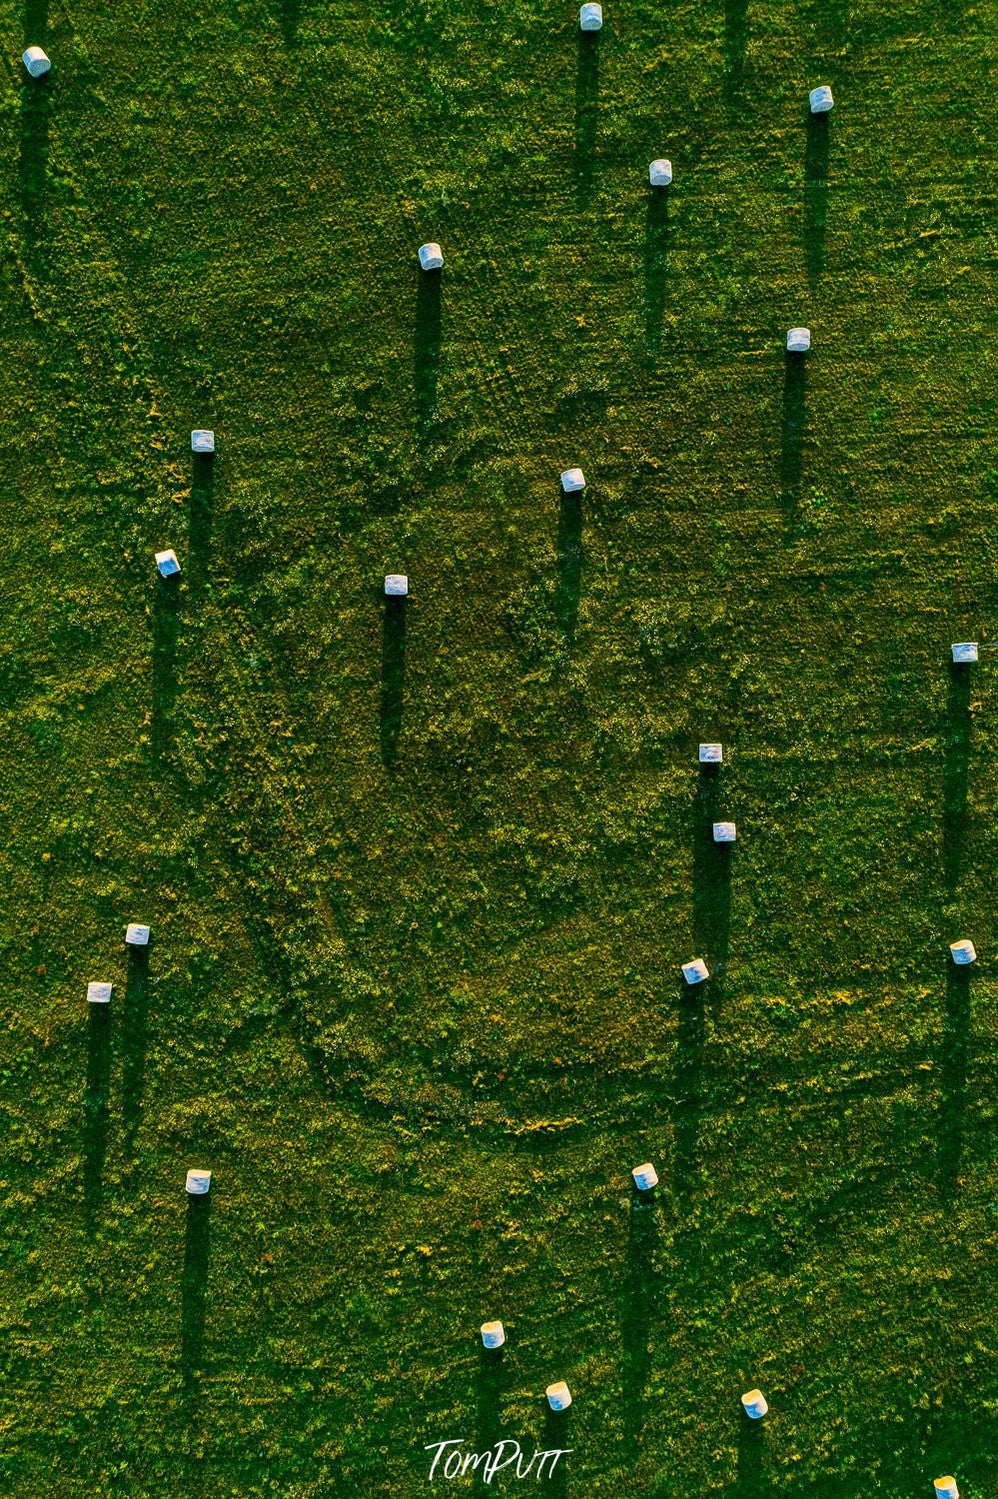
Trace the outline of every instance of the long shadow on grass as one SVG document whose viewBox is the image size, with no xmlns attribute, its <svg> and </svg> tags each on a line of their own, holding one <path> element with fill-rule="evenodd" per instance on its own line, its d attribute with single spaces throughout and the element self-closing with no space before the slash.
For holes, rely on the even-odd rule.
<svg viewBox="0 0 998 1499">
<path fill-rule="evenodd" d="M 580 206 L 585 207 L 591 198 L 595 165 L 599 104 L 599 32 L 579 32 L 578 37 L 574 138 L 574 169 L 577 195 Z"/>
<path fill-rule="evenodd" d="M 740 1419 L 738 1437 L 737 1480 L 735 1492 L 739 1499 L 753 1499 L 757 1496 L 769 1495 L 771 1486 L 767 1473 L 766 1449 L 767 1445 L 764 1421 L 754 1420 L 745 1417 Z"/>
<path fill-rule="evenodd" d="M 194 454 L 188 526 L 188 550 L 187 570 L 189 583 L 198 586 L 203 582 L 208 565 L 214 515 L 214 483 L 215 463 L 214 454 Z"/>
<path fill-rule="evenodd" d="M 705 1039 L 705 1004 L 702 984 L 688 986 L 683 981 L 679 998 L 679 1019 L 676 1058 L 671 1088 L 674 1139 L 673 1188 L 680 1214 L 687 1214 L 691 1207 L 696 1185 L 700 1118 L 703 1111 L 703 1058 Z"/>
<path fill-rule="evenodd" d="M 748 0 L 725 0 L 724 57 L 724 94 L 729 105 L 735 102 L 742 86 L 748 31 Z"/>
<path fill-rule="evenodd" d="M 650 1335 L 654 1306 L 655 1253 L 658 1243 L 658 1223 L 654 1201 L 635 1195 L 631 1205 L 627 1257 L 623 1282 L 623 1301 L 621 1326 L 623 1419 L 625 1440 L 630 1446 L 640 1441 L 645 1419 L 644 1398 L 651 1367 Z"/>
<path fill-rule="evenodd" d="M 111 1032 L 110 1005 L 90 1004 L 89 1009 L 88 1063 L 83 1106 L 83 1165 L 85 1226 L 88 1237 L 94 1232 L 103 1202 L 103 1179 L 107 1150 L 110 1117 L 109 1102 L 111 1067 Z"/>
<path fill-rule="evenodd" d="M 804 213 L 803 238 L 806 266 L 810 284 L 814 286 L 820 278 L 824 265 L 828 186 L 829 139 L 829 114 L 811 115 L 808 110 L 806 125 L 806 140 L 804 170 Z"/>
<path fill-rule="evenodd" d="M 414 340 L 414 395 L 417 438 L 421 445 L 426 445 L 437 412 L 439 368 L 442 332 L 442 271 L 425 272 L 419 269 L 418 274 Z"/>
<path fill-rule="evenodd" d="M 582 535 L 583 531 L 583 512 L 579 493 L 561 493 L 557 542 L 557 579 L 554 599 L 556 619 L 570 649 L 574 646 L 581 587 L 581 577 L 584 554 Z"/>
<path fill-rule="evenodd" d="M 477 1410 L 475 1451 L 480 1454 L 492 1448 L 502 1439 L 503 1419 L 503 1403 L 509 1382 L 508 1366 L 505 1361 L 505 1349 L 489 1350 L 479 1343 L 479 1362 L 477 1376 Z M 492 1492 L 491 1485 L 486 1484 L 480 1470 L 475 1470 L 474 1492 Z"/>
<path fill-rule="evenodd" d="M 730 934 L 731 872 L 730 846 L 713 843 L 712 828 L 719 815 L 721 783 L 717 767 L 704 766 L 697 784 L 692 812 L 693 891 L 692 898 L 692 928 L 697 957 L 704 957 L 711 974 L 711 993 L 719 1000 L 727 964 Z M 681 1212 L 690 1210 L 697 1180 L 699 1127 L 703 1109 L 703 1056 L 705 1037 L 705 985 L 690 986 L 683 982 L 679 997 L 679 1026 L 672 1094 L 675 1100 L 673 1186 Z"/>
<path fill-rule="evenodd" d="M 133 1156 L 136 1135 L 141 1123 L 148 1031 L 149 975 L 148 948 L 131 946 L 128 951 L 128 970 L 120 1032 L 122 1059 L 122 1118 L 124 1151 L 129 1157 Z"/>
<path fill-rule="evenodd" d="M 696 955 L 705 958 L 713 976 L 716 991 L 726 971 L 730 939 L 732 845 L 713 842 L 713 824 L 722 817 L 720 766 L 702 765 L 694 795 L 692 825 L 692 867 L 693 871 L 692 924 Z"/>
<path fill-rule="evenodd" d="M 948 960 L 947 991 L 941 1053 L 940 1110 L 938 1130 L 938 1174 L 940 1195 L 945 1202 L 952 1202 L 958 1191 L 966 1109 L 967 1078 L 970 1055 L 971 989 L 969 968 L 957 966 Z"/>
<path fill-rule="evenodd" d="M 968 808 L 968 786 L 971 743 L 971 671 L 962 664 L 955 663 L 950 665 L 943 779 L 943 854 L 944 874 L 948 893 L 951 898 L 955 895 L 961 877 L 969 819 Z"/>
<path fill-rule="evenodd" d="M 50 73 L 33 80 L 25 72 L 22 80 L 20 157 L 19 162 L 19 191 L 24 220 L 24 252 L 29 271 L 39 276 L 44 270 L 45 219 L 49 141 L 53 100 L 53 86 Z"/>
<path fill-rule="evenodd" d="M 284 42 L 289 48 L 297 44 L 301 12 L 301 0 L 280 0 L 279 9 L 280 26 Z"/>
<path fill-rule="evenodd" d="M 182 1286 L 181 1337 L 181 1368 L 185 1391 L 189 1398 L 196 1393 L 204 1361 L 211 1197 L 210 1193 L 200 1196 L 188 1196 Z"/>
<path fill-rule="evenodd" d="M 397 760 L 398 740 L 402 724 L 406 662 L 406 632 L 407 612 L 405 599 L 400 597 L 386 597 L 384 603 L 381 684 L 380 709 L 380 740 L 382 761 L 388 770 L 392 770 Z"/>
<path fill-rule="evenodd" d="M 649 194 L 646 216 L 644 251 L 645 298 L 645 337 L 646 353 L 653 365 L 657 360 L 661 346 L 668 273 L 668 260 L 670 239 L 669 216 L 669 189 L 651 188 Z"/>
<path fill-rule="evenodd" d="M 546 1406 L 544 1434 L 544 1450 L 551 1453 L 557 1448 L 563 1452 L 571 1449 L 572 1408 L 557 1412 Z M 545 1499 L 567 1499 L 569 1488 L 567 1464 L 570 1458 L 560 1456 L 555 1463 L 553 1474 L 551 1468 L 552 1459 L 548 1458 L 544 1465 L 544 1488 Z"/>
<path fill-rule="evenodd" d="M 151 734 L 153 755 L 158 761 L 169 753 L 173 728 L 173 715 L 177 693 L 176 660 L 180 620 L 180 591 L 176 580 L 164 581 L 157 578 L 153 600 L 152 693 Z"/>
<path fill-rule="evenodd" d="M 803 453 L 806 425 L 806 397 L 807 363 L 806 356 L 786 352 L 785 356 L 782 419 L 780 480 L 781 486 L 781 503 L 787 526 L 795 525 L 799 512 L 803 466 Z"/>
</svg>

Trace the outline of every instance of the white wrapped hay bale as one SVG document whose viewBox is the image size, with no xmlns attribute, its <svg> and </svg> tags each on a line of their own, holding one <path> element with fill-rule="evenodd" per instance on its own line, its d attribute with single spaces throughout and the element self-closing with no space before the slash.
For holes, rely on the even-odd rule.
<svg viewBox="0 0 998 1499">
<path fill-rule="evenodd" d="M 171 548 L 154 554 L 156 566 L 161 576 L 167 579 L 179 575 L 181 571 L 180 565 L 175 553 Z"/>
<path fill-rule="evenodd" d="M 546 1390 L 546 1398 L 551 1409 L 555 1411 L 565 1410 L 572 1402 L 572 1396 L 566 1383 L 562 1381 L 549 1385 Z"/>
<path fill-rule="evenodd" d="M 602 6 L 598 3 L 585 3 L 580 10 L 580 29 L 584 32 L 595 32 L 601 29 L 603 22 Z"/>
<path fill-rule="evenodd" d="M 933 1480 L 936 1499 L 959 1499 L 959 1491 L 955 1478 L 950 1475 Z"/>
<path fill-rule="evenodd" d="M 150 928 L 146 925 L 131 922 L 126 928 L 125 941 L 127 945 L 135 947 L 143 947 L 148 945 L 150 937 Z"/>
<path fill-rule="evenodd" d="M 753 1419 L 760 1419 L 768 1412 L 768 1404 L 760 1389 L 754 1389 L 742 1395 L 741 1402 L 747 1416 Z"/>
<path fill-rule="evenodd" d="M 656 1170 L 650 1162 L 633 1168 L 631 1175 L 637 1190 L 644 1192 L 652 1190 L 657 1184 L 659 1180 Z"/>
<path fill-rule="evenodd" d="M 191 441 L 192 452 L 199 454 L 215 454 L 215 440 L 213 431 L 205 429 L 192 430 Z"/>
<path fill-rule="evenodd" d="M 695 958 L 682 966 L 682 972 L 687 984 L 692 986 L 707 980 L 709 976 L 707 965 L 702 958 Z"/>
<path fill-rule="evenodd" d="M 652 161 L 649 168 L 649 182 L 652 187 L 667 187 L 673 182 L 673 173 L 671 161 L 663 157 Z"/>
<path fill-rule="evenodd" d="M 424 271 L 433 271 L 443 269 L 444 261 L 440 245 L 435 242 L 428 242 L 419 247 L 418 254 L 421 266 Z"/>
<path fill-rule="evenodd" d="M 950 951 L 954 963 L 960 966 L 969 965 L 976 961 L 976 950 L 973 943 L 968 939 L 961 939 L 954 943 L 950 944 Z"/>
<path fill-rule="evenodd" d="M 736 823 L 727 821 L 713 823 L 713 842 L 720 844 L 733 843 L 736 839 Z"/>
<path fill-rule="evenodd" d="M 51 66 L 50 60 L 42 48 L 35 46 L 29 46 L 21 57 L 27 71 L 32 78 L 37 78 L 42 76 L 50 70 Z"/>
<path fill-rule="evenodd" d="M 211 1181 L 211 1171 L 197 1168 L 188 1169 L 186 1177 L 186 1192 L 192 1196 L 204 1195 L 208 1193 Z"/>
<path fill-rule="evenodd" d="M 480 1330 L 483 1345 L 487 1349 L 493 1350 L 501 1347 L 505 1341 L 504 1327 L 500 1320 L 483 1323 Z"/>
<path fill-rule="evenodd" d="M 96 982 L 89 982 L 87 989 L 87 1001 L 91 1004 L 106 1004 L 110 1003 L 113 987 L 112 983 Z"/>
<path fill-rule="evenodd" d="M 809 96 L 810 113 L 814 115 L 826 113 L 832 109 L 834 101 L 831 88 L 825 84 L 817 87 L 810 91 Z"/>
<path fill-rule="evenodd" d="M 706 743 L 699 745 L 699 753 L 698 757 L 701 764 L 714 764 L 721 763 L 723 759 L 723 746 L 719 743 Z"/>
<path fill-rule="evenodd" d="M 954 643 L 951 648 L 952 662 L 956 664 L 968 664 L 977 662 L 979 658 L 979 648 L 977 642 L 966 642 L 962 643 Z"/>
<path fill-rule="evenodd" d="M 384 592 L 387 597 L 406 597 L 408 593 L 408 580 L 407 575 L 395 574 L 385 575 L 384 582 Z"/>
<path fill-rule="evenodd" d="M 564 493 L 580 492 L 586 488 L 586 481 L 582 469 L 575 466 L 562 472 L 559 479 Z"/>
<path fill-rule="evenodd" d="M 810 330 L 803 327 L 795 327 L 788 330 L 786 341 L 786 348 L 789 353 L 805 353 L 809 350 L 811 341 Z"/>
</svg>

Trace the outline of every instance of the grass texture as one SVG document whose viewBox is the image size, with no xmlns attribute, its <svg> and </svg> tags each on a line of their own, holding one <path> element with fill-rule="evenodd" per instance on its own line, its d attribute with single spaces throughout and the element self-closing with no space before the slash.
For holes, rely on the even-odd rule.
<svg viewBox="0 0 998 1499">
<path fill-rule="evenodd" d="M 965 1499 L 998 1494 L 995 908 L 998 657 L 953 674 L 950 642 L 990 639 L 994 586 L 994 0 L 607 0 L 600 36 L 580 36 L 575 5 L 544 0 L 217 0 L 214 5 L 4 0 L 0 75 L 4 588 L 0 631 L 3 1293 L 1 1490 L 13 1499 L 387 1496 L 474 1491 L 473 1479 L 428 1485 L 428 1442 L 545 1444 L 544 1386 L 566 1378 L 574 1395 L 552 1499 L 636 1496 L 929 1496 L 936 1474 L 955 1472 Z M 663 1178 L 652 1207 L 632 1206 L 629 1170 L 649 1158 Z M 506 1358 L 483 1365 L 476 1330 L 491 1316 L 507 1325 Z M 156 583 L 151 554 L 172 545 L 185 570 L 178 590 Z M 742 1419 L 739 1394 L 758 1383 L 772 1407 L 762 1431 Z M 210 1199 L 191 1207 L 182 1188 L 188 1165 L 214 1170 Z M 32 84 L 18 61 L 26 42 L 45 45 L 53 72 Z M 415 250 L 433 237 L 447 256 L 440 278 L 420 278 Z M 740 838 L 726 862 L 709 839 L 715 817 L 736 819 Z M 806 91 L 824 81 L 836 90 L 832 116 L 809 122 Z M 812 327 L 811 355 L 788 363 L 783 336 L 797 322 Z M 153 925 L 147 959 L 125 957 L 125 922 Z M 579 463 L 590 483 L 581 501 L 560 496 L 558 471 Z M 678 965 L 700 953 L 715 977 L 683 993 Z M 697 741 L 725 742 L 719 776 L 698 775 Z M 960 981 L 946 946 L 966 935 L 980 962 Z M 192 462 L 188 433 L 214 428 L 217 459 Z M 674 187 L 653 197 L 646 165 L 670 156 Z M 408 603 L 385 605 L 381 578 L 408 572 Z M 116 984 L 109 1011 L 87 1010 L 89 979 Z"/>
</svg>

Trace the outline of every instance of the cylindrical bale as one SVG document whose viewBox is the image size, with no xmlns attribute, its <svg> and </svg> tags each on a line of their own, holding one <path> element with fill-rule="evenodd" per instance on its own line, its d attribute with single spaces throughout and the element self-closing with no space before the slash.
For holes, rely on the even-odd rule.
<svg viewBox="0 0 998 1499">
<path fill-rule="evenodd" d="M 163 578 L 171 578 L 180 574 L 181 568 L 174 549 L 167 549 L 154 554 L 154 560 L 158 571 Z"/>
<path fill-rule="evenodd" d="M 34 78 L 40 77 L 47 73 L 51 67 L 50 60 L 42 48 L 33 45 L 28 47 L 22 56 L 22 60 L 30 76 Z"/>
<path fill-rule="evenodd" d="M 424 271 L 431 271 L 443 269 L 444 261 L 440 245 L 435 242 L 428 242 L 419 247 L 418 254 L 421 266 Z"/>
<path fill-rule="evenodd" d="M 496 1320 L 482 1324 L 480 1331 L 483 1344 L 486 1349 L 497 1349 L 505 1343 L 505 1332 L 501 1321 Z"/>
</svg>

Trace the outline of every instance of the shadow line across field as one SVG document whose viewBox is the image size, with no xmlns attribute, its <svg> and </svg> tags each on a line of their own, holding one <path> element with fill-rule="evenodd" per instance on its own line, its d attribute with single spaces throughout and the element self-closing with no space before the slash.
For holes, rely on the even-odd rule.
<svg viewBox="0 0 998 1499">
<path fill-rule="evenodd" d="M 406 667 L 406 639 L 407 617 L 406 599 L 399 597 L 386 597 L 384 601 L 379 730 L 382 762 L 387 770 L 393 770 L 398 756 L 398 741 L 402 726 Z"/>
<path fill-rule="evenodd" d="M 807 357 L 787 351 L 785 355 L 782 418 L 780 466 L 781 502 L 785 524 L 791 529 L 796 523 L 800 508 L 803 468 L 804 445 L 806 432 Z"/>
<path fill-rule="evenodd" d="M 651 1344 L 651 1327 L 656 1310 L 655 1287 L 655 1258 L 659 1243 L 658 1209 L 654 1201 L 645 1201 L 635 1194 L 630 1211 L 627 1249 L 622 1288 L 621 1344 L 622 1360 L 621 1380 L 624 1438 L 628 1444 L 637 1443 L 641 1437 L 645 1420 L 645 1393 L 652 1367 Z"/>
<path fill-rule="evenodd" d="M 106 1004 L 89 1004 L 88 1059 L 83 1111 L 83 1169 L 85 1224 L 88 1237 L 94 1233 L 103 1203 L 103 1179 L 107 1152 L 110 1121 L 109 1103 L 112 1055 L 110 1006 Z"/>
<path fill-rule="evenodd" d="M 644 237 L 645 320 L 645 353 L 652 365 L 656 364 L 661 348 L 669 270 L 670 229 L 669 216 L 669 189 L 649 188 Z"/>
<path fill-rule="evenodd" d="M 952 1203 L 958 1191 L 967 1104 L 967 1084 L 970 1059 L 971 997 L 970 971 L 958 967 L 948 960 L 946 999 L 940 1062 L 940 1094 L 937 1151 L 940 1196 L 947 1204 Z"/>
<path fill-rule="evenodd" d="M 121 1109 L 124 1151 L 127 1156 L 134 1155 L 136 1138 L 141 1122 L 148 1040 L 149 978 L 148 948 L 128 948 L 128 970 L 121 1023 L 122 1079 L 122 1096 Z"/>
<path fill-rule="evenodd" d="M 577 198 L 580 207 L 586 207 L 591 199 L 595 169 L 599 111 L 599 57 L 600 47 L 599 32 L 580 32 L 578 38 L 574 133 L 574 170 Z"/>
<path fill-rule="evenodd" d="M 943 826 L 942 851 L 945 883 L 949 900 L 954 899 L 960 882 L 969 823 L 968 798 L 972 719 L 971 710 L 971 676 L 966 666 L 954 662 L 950 667 L 948 693 L 943 771 Z"/>
</svg>

